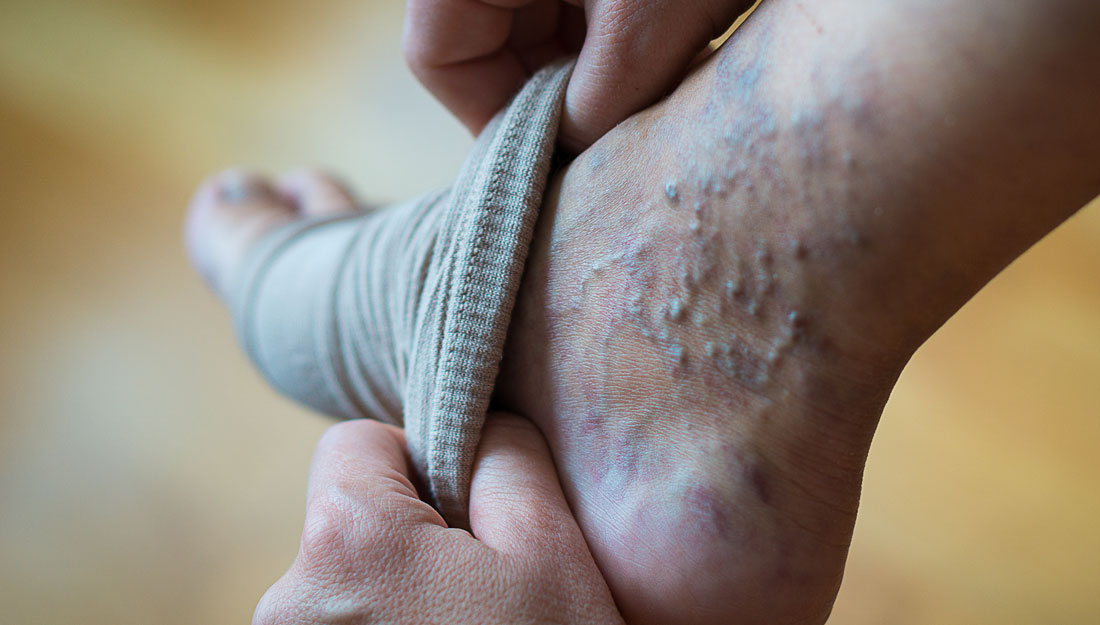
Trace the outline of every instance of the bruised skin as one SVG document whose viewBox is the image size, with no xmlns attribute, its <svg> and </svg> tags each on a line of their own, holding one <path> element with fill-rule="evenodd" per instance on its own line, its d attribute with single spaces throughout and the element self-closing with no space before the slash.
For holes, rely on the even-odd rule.
<svg viewBox="0 0 1100 625">
<path fill-rule="evenodd" d="M 1096 123 L 1084 139 L 1070 122 L 1063 138 L 1057 125 L 1033 136 L 1004 133 L 1013 112 L 972 108 L 990 85 L 964 80 L 967 69 L 980 76 L 1004 46 L 945 65 L 898 62 L 941 49 L 955 55 L 953 24 L 980 25 L 986 16 L 961 9 L 943 30 L 916 2 L 892 5 L 824 3 L 812 15 L 804 3 L 778 0 L 764 4 L 735 37 L 663 102 L 621 124 L 556 176 L 547 194 L 516 309 L 497 390 L 498 403 L 534 419 L 551 445 L 570 503 L 624 616 L 633 623 L 820 623 L 826 619 L 840 583 L 855 517 L 866 455 L 881 411 L 904 364 L 923 340 L 1008 262 L 1096 194 L 1098 177 L 1088 163 L 1059 157 L 1069 139 L 1098 163 Z M 1058 174 L 1034 166 L 1037 159 L 1059 160 Z M 1057 83 L 1065 91 L 1082 83 Z"/>
<path fill-rule="evenodd" d="M 820 372 L 814 363 L 845 359 L 828 327 L 827 310 L 805 283 L 804 267 L 827 249 L 781 230 L 773 215 L 754 217 L 737 209 L 721 183 L 680 171 L 657 150 L 640 150 L 655 160 L 633 163 L 616 160 L 651 123 L 643 116 L 620 128 L 624 137 L 621 152 L 613 135 L 571 165 L 549 192 L 525 278 L 497 393 L 501 402 L 532 417 L 548 437 L 578 520 L 625 616 L 632 622 L 789 623 L 824 621 L 838 588 L 858 499 L 859 480 L 869 432 L 854 425 L 839 398 L 851 394 L 866 412 L 880 411 L 896 368 L 844 389 L 835 385 L 833 368 Z M 819 408 L 813 401 L 823 390 L 839 400 Z M 637 185 L 605 185 L 608 179 L 643 181 Z M 675 193 L 666 193 L 667 179 L 675 179 Z"/>
<path fill-rule="evenodd" d="M 547 196 L 516 312 L 498 392 L 501 404 L 532 417 L 548 438 L 576 516 L 625 617 L 632 623 L 822 623 L 838 590 L 856 512 L 862 467 L 874 422 L 904 361 L 862 373 L 829 290 L 812 281 L 814 272 L 836 255 L 861 256 L 867 243 L 842 217 L 826 231 L 807 221 L 789 194 L 805 168 L 830 158 L 817 121 L 789 125 L 763 102 L 746 98 L 736 120 L 713 107 L 714 91 L 752 89 L 753 85 L 723 83 L 724 64 L 706 65 L 666 103 L 621 125 L 559 175 Z M 790 149 L 807 141 L 814 152 L 808 160 Z"/>
</svg>

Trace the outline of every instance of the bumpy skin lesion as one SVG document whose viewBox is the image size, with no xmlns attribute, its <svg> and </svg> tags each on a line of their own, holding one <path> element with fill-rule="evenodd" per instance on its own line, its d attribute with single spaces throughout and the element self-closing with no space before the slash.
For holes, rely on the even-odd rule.
<svg viewBox="0 0 1100 625">
<path fill-rule="evenodd" d="M 942 22 L 916 4 L 823 3 L 819 6 L 780 0 L 765 4 L 720 52 L 697 69 L 667 100 L 621 124 L 556 176 L 546 197 L 495 395 L 499 405 L 532 417 L 548 438 L 577 518 L 625 616 L 632 622 L 808 623 L 825 621 L 838 588 L 857 509 L 863 465 L 877 421 L 900 370 L 921 342 L 1013 257 L 1100 191 L 1086 165 L 1064 160 L 1058 173 L 1027 164 L 1041 154 L 1057 160 L 1072 130 L 1055 127 L 1026 137 L 1002 132 L 1021 103 L 1009 98 L 1003 110 L 977 111 L 972 104 L 988 91 L 1022 94 L 1010 85 L 973 80 L 1000 61 L 997 42 L 959 59 L 956 46 L 969 47 L 967 27 L 983 34 L 987 8 L 958 6 L 951 22 Z M 1000 177 L 1001 152 L 1014 154 L 1019 181 Z M 1027 206 L 1019 192 L 1031 183 L 1047 189 L 1041 201 Z M 1010 24 L 1030 10 L 1022 1 L 998 18 Z M 1073 140 L 1098 162 L 1096 136 Z M 1078 79 L 1055 83 L 1064 91 L 1097 89 Z M 1095 132 L 1076 103 L 1066 114 Z M 1063 29 L 1029 34 L 1041 40 Z"/>
<path fill-rule="evenodd" d="M 811 399 L 826 387 L 835 395 L 865 391 L 836 389 L 832 379 L 806 363 L 843 357 L 801 280 L 800 266 L 814 261 L 812 249 L 775 241 L 770 232 L 731 242 L 725 198 L 683 186 L 680 203 L 670 203 L 658 184 L 631 192 L 637 196 L 612 203 L 565 200 L 574 181 L 587 188 L 585 158 L 562 177 L 556 211 L 545 216 L 539 239 L 550 242 L 531 259 L 513 329 L 514 342 L 497 390 L 503 404 L 532 416 L 548 437 L 587 538 L 628 617 L 659 622 L 675 613 L 694 622 L 722 622 L 736 611 L 745 622 L 765 622 L 752 616 L 762 595 L 796 612 L 796 619 L 825 614 L 836 590 L 857 501 L 861 459 L 856 433 L 848 434 L 847 414 L 821 422 Z M 887 382 L 869 391 L 883 402 Z"/>
<path fill-rule="evenodd" d="M 745 142 L 697 151 L 701 155 L 683 160 L 662 137 L 690 131 L 690 114 L 677 118 L 696 103 L 675 96 L 666 109 L 637 117 L 571 165 L 549 194 L 513 326 L 513 341 L 498 388 L 500 402 L 535 419 L 549 439 L 586 536 L 627 617 L 640 622 L 757 622 L 797 622 L 824 618 L 837 589 L 856 508 L 866 435 L 841 400 L 852 397 L 862 410 L 880 410 L 896 367 L 846 385 L 836 383 L 841 363 L 853 359 L 819 287 L 808 279 L 809 269 L 839 246 L 859 255 L 862 242 L 811 232 L 775 200 L 782 182 L 766 169 L 791 167 L 782 157 L 778 128 L 743 126 L 756 154 L 737 158 Z M 744 158 L 765 174 L 729 166 Z"/>
</svg>

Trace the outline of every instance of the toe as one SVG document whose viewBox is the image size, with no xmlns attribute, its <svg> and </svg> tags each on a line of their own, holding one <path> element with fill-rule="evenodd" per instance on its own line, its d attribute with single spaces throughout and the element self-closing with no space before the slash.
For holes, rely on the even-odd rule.
<svg viewBox="0 0 1100 625">
<path fill-rule="evenodd" d="M 296 218 L 296 205 L 288 199 L 266 178 L 246 171 L 234 169 L 223 172 L 208 179 L 200 186 L 190 204 L 185 231 L 186 245 L 193 264 L 218 295 L 225 297 L 230 291 L 248 251 L 257 239 L 271 230 Z"/>
<path fill-rule="evenodd" d="M 319 172 L 307 170 L 296 170 L 280 176 L 276 183 L 277 188 L 285 197 L 296 205 L 303 216 L 331 216 L 358 212 L 354 197 L 347 187 L 333 176 Z"/>
</svg>

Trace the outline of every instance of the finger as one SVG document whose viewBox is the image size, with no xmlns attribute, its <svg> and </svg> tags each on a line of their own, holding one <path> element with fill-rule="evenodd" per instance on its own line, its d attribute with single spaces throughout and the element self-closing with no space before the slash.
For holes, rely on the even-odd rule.
<svg viewBox="0 0 1100 625">
<path fill-rule="evenodd" d="M 513 10 L 533 0 L 409 0 L 404 25 L 404 54 L 409 67 L 422 83 L 465 125 L 475 134 L 480 131 L 493 115 L 523 83 L 528 75 L 518 57 L 506 47 L 513 22 Z"/>
<path fill-rule="evenodd" d="M 396 427 L 364 419 L 357 419 L 334 425 L 325 432 L 318 444 L 312 461 L 307 491 L 306 527 L 303 533 L 303 550 L 312 545 L 324 548 L 327 542 L 340 541 L 348 537 L 366 541 L 402 528 L 423 524 L 445 526 L 444 522 L 432 508 L 420 500 L 409 476 L 410 470 L 403 431 Z"/>
<path fill-rule="evenodd" d="M 409 477 L 410 469 L 403 432 L 396 427 L 362 419 L 339 423 L 324 432 L 313 456 L 308 485 L 306 518 L 299 552 L 288 572 L 268 590 L 257 609 L 253 624 L 336 622 L 337 615 L 348 616 L 343 611 L 362 599 L 365 587 L 380 596 L 418 571 L 417 557 L 446 524 L 429 505 L 419 500 Z"/>
<path fill-rule="evenodd" d="M 512 25 L 507 47 L 513 51 L 529 76 L 553 61 L 576 53 L 580 50 L 584 35 L 584 20 L 583 9 L 563 4 L 560 0 L 536 0 L 514 11 Z"/>
<path fill-rule="evenodd" d="M 591 0 L 586 4 L 588 31 L 577 65 L 567 88 L 565 109 L 562 121 L 561 140 L 567 149 L 580 152 L 621 121 L 657 100 L 675 86 L 698 53 L 714 38 L 722 34 L 737 16 L 753 4 L 752 0 L 706 0 L 695 2 L 627 2 L 623 0 Z"/>
<path fill-rule="evenodd" d="M 567 557 L 591 559 L 583 538 L 562 491 L 549 448 L 535 426 L 526 420 L 516 416 L 497 414 L 487 418 L 474 467 L 470 505 L 471 530 L 478 539 L 495 550 L 521 556 L 553 551 Z"/>
</svg>

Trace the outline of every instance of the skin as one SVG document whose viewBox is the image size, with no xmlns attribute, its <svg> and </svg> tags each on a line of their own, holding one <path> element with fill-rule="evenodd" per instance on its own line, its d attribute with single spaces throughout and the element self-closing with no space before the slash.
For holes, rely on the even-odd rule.
<svg viewBox="0 0 1100 625">
<path fill-rule="evenodd" d="M 564 499 L 546 443 L 529 422 L 513 415 L 490 415 L 479 449 L 471 492 L 471 519 L 473 534 L 448 528 L 437 512 L 417 497 L 401 429 L 361 419 L 332 426 L 320 440 L 311 466 L 305 526 L 299 552 L 291 568 L 263 597 L 253 618 L 254 625 L 293 623 L 374 623 L 419 625 L 428 623 L 571 624 L 613 625 L 623 623 Z"/>
<path fill-rule="evenodd" d="M 839 584 L 857 507 L 864 460 L 882 408 L 899 373 L 917 347 L 1005 265 L 1100 192 L 1100 83 L 1089 69 L 1100 63 L 1100 10 L 1088 3 L 949 3 L 950 22 L 921 3 L 799 2 L 767 2 L 723 49 L 663 102 L 617 127 L 565 170 L 548 196 L 512 331 L 515 336 L 499 385 L 501 405 L 531 416 L 550 440 L 581 527 L 629 622 L 823 622 Z M 1044 124 L 1022 124 L 1039 114 Z"/>
<path fill-rule="evenodd" d="M 622 120 L 659 99 L 683 77 L 692 61 L 740 15 L 754 4 L 752 0 L 536 0 L 408 0 L 404 32 L 404 50 L 407 63 L 423 84 L 475 135 L 538 68 L 561 56 L 579 56 L 566 93 L 559 142 L 573 153 L 581 152 Z"/>
<path fill-rule="evenodd" d="M 1003 267 L 1100 192 L 1100 80 L 1100 5 L 1083 1 L 919 2 L 770 0 L 764 4 L 719 52 L 697 68 L 667 99 L 621 123 L 555 176 L 546 196 L 507 345 L 496 402 L 531 419 L 547 438 L 571 509 L 624 618 L 631 623 L 819 623 L 825 621 L 839 585 L 857 508 L 864 462 L 881 410 L 900 371 L 919 345 Z M 231 206 L 195 207 L 194 246 L 245 231 L 225 217 Z M 209 274 L 233 275 L 233 264 L 212 262 Z"/>
</svg>

